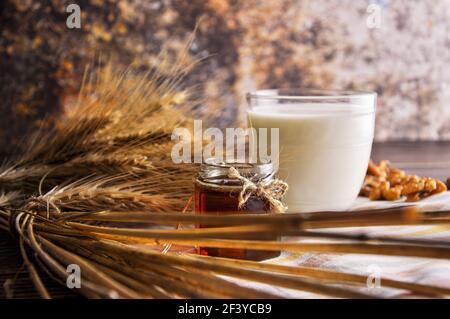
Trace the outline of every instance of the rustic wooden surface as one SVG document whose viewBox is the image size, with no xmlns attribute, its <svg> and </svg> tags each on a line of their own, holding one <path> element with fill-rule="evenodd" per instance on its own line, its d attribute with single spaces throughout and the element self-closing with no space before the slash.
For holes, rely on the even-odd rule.
<svg viewBox="0 0 450 319">
<path fill-rule="evenodd" d="M 389 159 L 393 164 L 405 169 L 410 172 L 417 174 L 439 178 L 443 180 L 450 176 L 450 142 L 391 142 L 387 143 L 375 144 L 373 151 L 373 159 L 377 161 L 383 159 Z M 5 281 L 9 279 L 14 281 L 12 288 L 13 298 L 38 298 L 39 296 L 35 290 L 29 278 L 27 273 L 23 268 L 17 244 L 9 235 L 0 232 L 0 298 L 7 297 L 4 287 Z M 73 298 L 78 296 L 74 292 L 55 282 L 44 274 L 45 281 L 48 285 L 51 295 L 56 298 Z"/>
<path fill-rule="evenodd" d="M 440 179 L 445 181 L 450 175 L 450 142 L 390 142 L 386 143 L 379 143 L 374 145 L 372 157 L 375 161 L 386 159 L 390 160 L 392 164 L 406 170 L 407 172 L 422 176 L 427 176 Z"/>
</svg>

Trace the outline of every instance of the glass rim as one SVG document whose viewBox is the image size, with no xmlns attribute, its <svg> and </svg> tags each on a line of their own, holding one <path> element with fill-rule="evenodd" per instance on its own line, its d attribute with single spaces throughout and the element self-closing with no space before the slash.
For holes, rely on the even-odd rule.
<svg viewBox="0 0 450 319">
<path fill-rule="evenodd" d="M 214 157 L 210 157 L 205 159 L 202 163 L 201 167 L 213 167 L 221 169 L 228 169 L 234 167 L 239 170 L 268 170 L 273 169 L 273 163 L 270 161 L 266 163 L 259 163 L 241 162 L 234 160 L 230 161 L 224 160 Z"/>
<path fill-rule="evenodd" d="M 221 180 L 229 180 L 228 174 L 231 167 L 236 168 L 241 175 L 253 181 L 261 180 L 265 180 L 272 177 L 275 173 L 273 162 L 263 163 L 254 163 L 231 161 L 224 161 L 215 157 L 211 157 L 204 160 L 200 167 L 199 174 L 200 179 L 204 182 L 215 183 Z"/>
<path fill-rule="evenodd" d="M 249 99 L 282 100 L 325 100 L 342 99 L 365 98 L 371 97 L 376 98 L 377 94 L 376 92 L 355 90 L 339 90 L 317 89 L 303 88 L 305 89 L 297 88 L 299 89 L 291 88 L 281 88 L 279 89 L 265 89 L 252 91 L 246 94 L 248 100 Z"/>
</svg>

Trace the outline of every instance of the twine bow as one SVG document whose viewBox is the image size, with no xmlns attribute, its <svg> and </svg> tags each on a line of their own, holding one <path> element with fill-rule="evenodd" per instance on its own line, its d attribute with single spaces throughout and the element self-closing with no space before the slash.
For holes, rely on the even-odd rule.
<svg viewBox="0 0 450 319">
<path fill-rule="evenodd" d="M 282 180 L 276 179 L 270 181 L 266 183 L 261 181 L 255 184 L 250 180 L 241 175 L 236 168 L 230 166 L 228 177 L 234 179 L 238 179 L 243 182 L 242 190 L 238 196 L 239 202 L 238 207 L 241 208 L 248 200 L 250 196 L 254 195 L 266 200 L 270 203 L 272 211 L 276 213 L 284 213 L 287 208 L 281 201 L 281 200 L 288 189 L 288 184 Z"/>
</svg>

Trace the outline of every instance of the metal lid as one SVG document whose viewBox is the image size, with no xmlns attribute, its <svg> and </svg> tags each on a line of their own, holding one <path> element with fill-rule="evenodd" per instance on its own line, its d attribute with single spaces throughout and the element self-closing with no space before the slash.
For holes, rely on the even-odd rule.
<svg viewBox="0 0 450 319">
<path fill-rule="evenodd" d="M 209 158 L 204 160 L 200 168 L 199 175 L 199 180 L 205 183 L 208 183 L 220 185 L 240 185 L 241 181 L 234 179 L 228 177 L 230 167 L 234 167 L 240 174 L 253 182 L 266 181 L 272 179 L 275 173 L 273 163 L 269 162 L 264 164 L 256 163 L 225 162 L 216 158 Z"/>
</svg>

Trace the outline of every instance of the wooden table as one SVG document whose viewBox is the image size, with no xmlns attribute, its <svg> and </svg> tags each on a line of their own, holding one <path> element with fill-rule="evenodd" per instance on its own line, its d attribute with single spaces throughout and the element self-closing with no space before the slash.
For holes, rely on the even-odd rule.
<svg viewBox="0 0 450 319">
<path fill-rule="evenodd" d="M 423 176 L 428 176 L 445 180 L 450 176 L 450 142 L 391 142 L 389 143 L 379 143 L 374 145 L 372 157 L 376 162 L 382 159 L 389 159 L 393 165 L 402 168 L 411 173 Z M 13 298 L 38 298 L 39 296 L 28 276 L 27 271 L 23 267 L 17 244 L 10 236 L 4 233 L 0 233 L 0 298 L 7 298 L 4 286 L 5 281 L 9 279 L 14 280 L 13 293 Z M 78 296 L 74 292 L 59 284 L 50 279 L 46 274 L 42 274 L 45 281 L 48 285 L 49 292 L 55 298 L 75 298 Z"/>
</svg>

